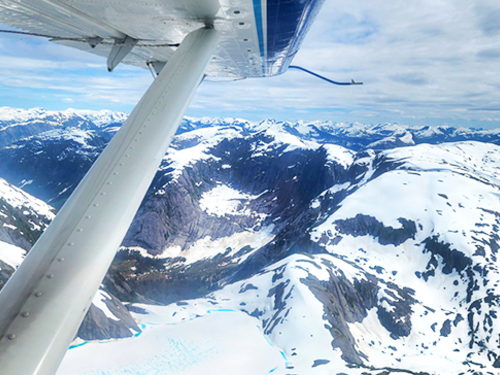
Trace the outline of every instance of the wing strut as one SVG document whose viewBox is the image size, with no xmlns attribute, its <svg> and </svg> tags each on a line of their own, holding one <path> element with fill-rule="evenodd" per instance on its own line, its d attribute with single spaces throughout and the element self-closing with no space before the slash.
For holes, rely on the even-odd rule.
<svg viewBox="0 0 500 375">
<path fill-rule="evenodd" d="M 106 272 L 149 186 L 176 131 L 191 98 L 199 84 L 219 39 L 219 33 L 209 27 L 189 33 L 118 132 L 84 178 L 53 221 L 34 246 L 22 264 L 4 287 L 0 294 L 0 370 L 3 375 L 54 375 L 70 343 L 73 339 Z"/>
</svg>

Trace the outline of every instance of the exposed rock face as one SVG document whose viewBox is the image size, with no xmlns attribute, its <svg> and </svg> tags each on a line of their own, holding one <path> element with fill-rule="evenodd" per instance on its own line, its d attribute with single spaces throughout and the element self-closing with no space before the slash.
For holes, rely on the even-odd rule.
<svg viewBox="0 0 500 375">
<path fill-rule="evenodd" d="M 124 305 L 115 297 L 108 293 L 99 290 L 96 297 L 78 331 L 77 336 L 85 340 L 102 340 L 106 339 L 131 337 L 135 333 L 142 332 Z"/>
<path fill-rule="evenodd" d="M 401 218 L 397 219 L 403 227 L 396 229 L 390 227 L 386 227 L 373 217 L 361 214 L 357 214 L 356 217 L 343 220 L 339 220 L 334 223 L 341 234 L 347 234 L 356 237 L 369 235 L 377 238 L 379 243 L 383 245 L 391 244 L 400 245 L 410 238 L 414 238 L 416 231 L 416 227 L 415 222 Z"/>
<path fill-rule="evenodd" d="M 342 357 L 346 362 L 359 365 L 363 363 L 362 358 L 367 359 L 366 355 L 359 351 L 356 347 L 356 342 L 349 329 L 348 323 L 361 322 L 367 317 L 367 311 L 377 305 L 377 292 L 378 290 L 377 279 L 368 275 L 368 279 L 364 280 L 354 280 L 354 283 L 350 281 L 340 272 L 336 275 L 329 269 L 329 279 L 326 281 L 321 281 L 312 275 L 308 275 L 307 279 L 302 279 L 301 282 L 307 285 L 324 307 L 324 318 L 331 326 L 330 331 L 334 339 L 332 344 L 334 348 L 339 348 L 342 352 Z M 335 269 L 331 263 L 328 265 Z"/>
<path fill-rule="evenodd" d="M 387 295 L 380 298 L 379 299 L 380 304 L 377 309 L 377 315 L 381 324 L 387 331 L 391 333 L 391 338 L 396 340 L 403 337 L 408 337 L 411 333 L 412 325 L 411 320 L 413 311 L 411 307 L 416 302 L 412 295 L 414 295 L 414 291 L 408 288 L 401 289 L 396 285 L 392 283 L 388 283 L 384 293 Z"/>
</svg>

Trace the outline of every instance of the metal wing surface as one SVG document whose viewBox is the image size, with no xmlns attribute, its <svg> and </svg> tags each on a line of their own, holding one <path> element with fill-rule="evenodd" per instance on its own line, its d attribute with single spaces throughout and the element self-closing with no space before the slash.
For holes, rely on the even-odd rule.
<svg viewBox="0 0 500 375">
<path fill-rule="evenodd" d="M 124 63 L 146 68 L 148 63 L 165 63 L 170 59 L 177 46 L 189 33 L 206 25 L 212 26 L 221 34 L 221 41 L 206 70 L 206 75 L 218 77 L 258 77 L 273 76 L 285 72 L 290 64 L 315 16 L 324 0 L 102 0 L 0 0 L 0 23 L 31 32 L 48 36 L 55 42 L 106 57 L 110 56 L 113 46 L 127 44 L 129 40 L 134 40 L 134 46 L 124 59 Z"/>
</svg>

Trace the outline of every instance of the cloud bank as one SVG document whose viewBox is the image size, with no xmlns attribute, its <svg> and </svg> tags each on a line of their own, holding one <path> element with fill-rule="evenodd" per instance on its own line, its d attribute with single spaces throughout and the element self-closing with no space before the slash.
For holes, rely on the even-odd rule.
<svg viewBox="0 0 500 375">
<path fill-rule="evenodd" d="M 283 120 L 314 119 L 373 123 L 391 121 L 412 124 L 446 124 L 479 127 L 500 127 L 500 3 L 495 0 L 468 1 L 456 0 L 397 2 L 386 0 L 371 1 L 332 0 L 326 1 L 293 63 L 318 72 L 335 80 L 350 80 L 363 81 L 365 85 L 342 87 L 333 86 L 299 71 L 290 71 L 278 77 L 227 82 L 213 82 L 206 80 L 200 87 L 187 114 L 195 116 L 231 116 L 259 119 L 270 117 Z M 52 109 L 62 109 L 68 106 L 96 109 L 105 108 L 130 111 L 151 82 L 150 72 L 121 65 L 112 75 L 106 72 L 104 59 L 39 40 L 0 35 L 0 86 L 0 104 L 23 107 L 42 106 Z"/>
</svg>

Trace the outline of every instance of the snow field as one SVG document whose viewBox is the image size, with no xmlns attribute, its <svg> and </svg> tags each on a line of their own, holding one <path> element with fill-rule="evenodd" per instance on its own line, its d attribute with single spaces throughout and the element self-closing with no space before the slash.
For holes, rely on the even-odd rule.
<svg viewBox="0 0 500 375">
<path fill-rule="evenodd" d="M 10 266 L 15 269 L 22 263 L 26 254 L 25 250 L 14 245 L 4 242 L 0 241 L 0 260 L 6 263 Z"/>
<path fill-rule="evenodd" d="M 186 260 L 184 264 L 191 264 L 204 259 L 208 259 L 222 253 L 226 253 L 227 249 L 231 248 L 227 255 L 232 256 L 245 246 L 250 245 L 254 251 L 268 243 L 273 240 L 275 236 L 272 232 L 274 226 L 271 225 L 258 231 L 244 231 L 236 233 L 230 236 L 218 238 L 214 240 L 209 236 L 203 238 L 197 241 L 191 246 L 184 250 L 179 246 L 173 246 L 166 249 L 163 252 L 158 258 L 169 258 L 184 257 Z M 231 260 L 240 262 L 246 259 L 253 251 L 251 251 L 236 259 Z"/>
<path fill-rule="evenodd" d="M 248 201 L 258 198 L 258 196 L 247 194 L 236 190 L 224 185 L 219 185 L 208 192 L 204 192 L 199 202 L 201 209 L 205 211 L 210 215 L 219 216 L 231 215 L 260 216 L 266 216 L 266 215 L 255 213 L 245 207 L 249 203 Z"/>
</svg>

